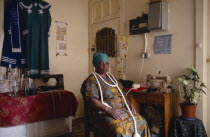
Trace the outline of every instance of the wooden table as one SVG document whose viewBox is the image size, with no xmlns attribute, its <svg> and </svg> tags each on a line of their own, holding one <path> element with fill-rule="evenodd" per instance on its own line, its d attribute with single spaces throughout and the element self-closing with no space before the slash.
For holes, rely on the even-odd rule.
<svg viewBox="0 0 210 137">
<path fill-rule="evenodd" d="M 147 92 L 140 92 L 132 91 L 132 94 L 130 94 L 130 97 L 129 97 L 132 103 L 138 112 L 141 114 L 141 105 L 144 104 L 154 106 L 154 105 L 159 106 L 163 108 L 164 116 L 163 114 L 164 124 L 163 122 L 164 135 L 162 136 L 167 137 L 169 136 L 169 128 L 170 122 L 174 119 L 178 117 L 179 107 L 178 98 L 178 94 L 175 92 L 166 93 L 160 92 L 155 92 L 151 93 Z"/>
</svg>

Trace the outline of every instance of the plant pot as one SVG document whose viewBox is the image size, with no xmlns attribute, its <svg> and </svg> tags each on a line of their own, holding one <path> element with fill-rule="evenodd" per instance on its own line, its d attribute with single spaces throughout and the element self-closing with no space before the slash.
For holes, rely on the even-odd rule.
<svg viewBox="0 0 210 137">
<path fill-rule="evenodd" d="M 185 118 L 190 119 L 194 119 L 195 117 L 196 109 L 197 105 L 188 105 L 180 104 L 181 111 L 182 113 L 182 117 Z"/>
</svg>

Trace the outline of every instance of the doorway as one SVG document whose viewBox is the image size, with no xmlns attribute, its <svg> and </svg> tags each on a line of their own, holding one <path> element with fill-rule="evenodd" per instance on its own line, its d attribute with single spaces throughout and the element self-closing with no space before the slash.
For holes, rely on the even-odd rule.
<svg viewBox="0 0 210 137">
<path fill-rule="evenodd" d="M 113 30 L 115 33 L 116 42 L 119 35 L 120 29 L 120 5 L 119 0 L 90 0 L 89 7 L 89 14 L 90 18 L 89 19 L 89 29 L 90 27 L 89 34 L 89 73 L 93 73 L 92 58 L 93 54 L 97 51 L 97 46 L 96 40 L 97 32 L 105 28 L 109 28 Z M 115 76 L 117 76 L 116 70 L 117 66 L 117 60 L 116 56 L 109 56 L 110 66 L 110 72 Z M 105 46 L 110 45 L 108 42 Z M 117 42 L 114 43 L 117 44 Z M 115 45 L 116 47 L 118 46 L 116 45 Z"/>
</svg>

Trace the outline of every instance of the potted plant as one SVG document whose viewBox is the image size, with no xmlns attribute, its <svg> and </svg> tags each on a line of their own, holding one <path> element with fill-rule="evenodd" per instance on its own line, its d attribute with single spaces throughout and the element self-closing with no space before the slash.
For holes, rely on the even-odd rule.
<svg viewBox="0 0 210 137">
<path fill-rule="evenodd" d="M 202 92 L 206 94 L 204 90 L 205 89 L 207 88 L 205 84 L 201 81 L 198 73 L 195 68 L 191 67 L 186 69 L 187 74 L 186 75 L 182 75 L 177 78 L 177 79 L 182 85 L 180 90 L 179 88 L 181 95 L 181 101 L 180 105 L 182 114 L 182 117 L 191 119 L 195 118 L 195 115 L 197 104 L 200 98 L 200 95 Z"/>
</svg>

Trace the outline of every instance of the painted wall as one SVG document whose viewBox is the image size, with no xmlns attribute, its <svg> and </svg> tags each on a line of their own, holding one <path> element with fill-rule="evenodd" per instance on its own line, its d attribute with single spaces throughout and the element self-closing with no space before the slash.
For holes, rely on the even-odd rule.
<svg viewBox="0 0 210 137">
<path fill-rule="evenodd" d="M 208 26 L 207 31 L 207 56 L 209 60 L 210 58 L 210 45 L 209 47 L 210 43 L 210 25 L 209 27 L 210 21 L 210 1 L 208 1 L 208 14 L 207 25 L 208 23 L 207 28 Z M 210 135 L 210 127 L 209 129 L 210 125 L 210 114 L 209 116 L 210 110 L 208 106 L 207 113 L 208 113 L 207 118 L 207 127 L 209 127 L 205 130 L 207 130 L 207 134 Z M 209 89 L 210 85 L 210 61 L 207 65 L 207 74 L 208 72 L 207 77 L 208 77 L 207 82 L 208 80 L 207 86 Z M 208 95 L 207 97 L 208 99 L 206 100 L 208 105 L 209 103 L 210 105 L 210 98 L 209 100 L 210 96 L 210 91 L 208 91 Z"/>
<path fill-rule="evenodd" d="M 143 72 L 142 73 L 140 82 L 144 82 L 146 79 L 146 74 L 158 74 L 159 70 L 163 74 L 168 74 L 173 78 L 178 75 L 182 73 L 185 68 L 194 65 L 194 38 L 195 32 L 194 25 L 195 27 L 194 18 L 194 2 L 191 0 L 167 0 L 169 7 L 169 20 L 168 27 L 169 25 L 168 31 L 157 32 L 153 32 L 147 35 L 148 37 L 148 51 L 151 56 L 149 59 L 145 59 L 144 64 Z M 130 35 L 129 40 L 129 52 L 127 64 L 127 71 L 126 78 L 134 81 L 139 82 L 140 71 L 141 63 L 142 65 L 142 60 L 140 56 L 144 49 L 144 35 Z M 142 11 L 146 13 L 148 6 L 145 0 L 131 0 L 125 1 L 125 5 L 126 5 L 124 13 L 125 25 L 125 35 L 128 35 L 128 28 L 129 20 L 141 15 Z M 153 50 L 154 40 L 154 36 L 164 35 L 167 34 L 172 34 L 172 54 L 159 55 L 155 55 Z"/>
<path fill-rule="evenodd" d="M 75 95 L 79 102 L 83 99 L 80 93 L 80 88 L 83 81 L 88 75 L 88 0 L 48 0 L 48 2 L 52 4 L 51 13 L 52 19 L 52 23 L 50 35 L 51 35 L 49 40 L 50 66 L 51 74 L 64 74 L 64 85 L 66 90 L 72 91 Z M 67 36 L 67 56 L 56 56 L 56 26 L 55 21 L 59 21 L 68 23 Z M 77 117 L 83 115 L 83 104 L 79 104 L 77 113 Z"/>
</svg>

